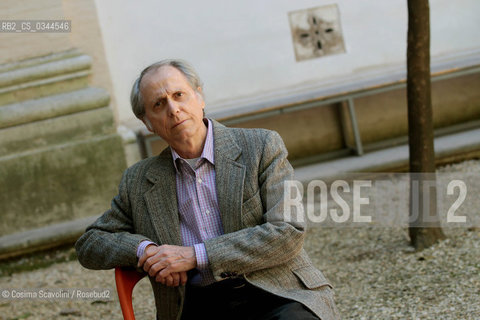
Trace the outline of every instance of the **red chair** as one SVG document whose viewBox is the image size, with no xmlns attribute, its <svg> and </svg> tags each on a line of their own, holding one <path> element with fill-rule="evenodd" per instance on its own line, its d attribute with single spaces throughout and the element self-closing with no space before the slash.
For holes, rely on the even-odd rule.
<svg viewBox="0 0 480 320">
<path fill-rule="evenodd" d="M 135 320 L 132 302 L 132 293 L 135 286 L 145 275 L 144 273 L 140 273 L 135 270 L 131 268 L 117 267 L 115 270 L 115 278 L 117 291 L 122 312 L 124 320 Z"/>
</svg>

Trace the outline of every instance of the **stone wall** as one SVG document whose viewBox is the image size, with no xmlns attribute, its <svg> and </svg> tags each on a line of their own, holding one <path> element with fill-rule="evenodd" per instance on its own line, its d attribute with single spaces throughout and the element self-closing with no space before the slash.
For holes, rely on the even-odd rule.
<svg viewBox="0 0 480 320">
<path fill-rule="evenodd" d="M 126 166 L 121 137 L 116 132 L 112 111 L 109 106 L 110 98 L 107 90 L 88 86 L 88 80 L 92 64 L 92 58 L 76 50 L 68 50 L 63 52 L 0 65 L 0 235 L 9 234 L 55 223 L 99 214 L 107 208 L 111 198 L 115 195 L 122 172 Z"/>
</svg>

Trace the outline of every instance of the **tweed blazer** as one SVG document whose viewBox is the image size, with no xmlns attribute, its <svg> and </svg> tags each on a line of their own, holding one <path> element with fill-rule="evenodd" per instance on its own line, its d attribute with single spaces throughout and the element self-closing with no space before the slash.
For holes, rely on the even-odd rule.
<svg viewBox="0 0 480 320">
<path fill-rule="evenodd" d="M 337 319 L 338 313 L 334 302 L 332 287 L 321 272 L 315 268 L 303 249 L 303 242 L 306 230 L 302 212 L 296 212 L 288 220 L 284 215 L 284 181 L 293 179 L 293 170 L 287 159 L 287 151 L 281 138 L 276 132 L 263 129 L 248 129 L 228 128 L 213 120 L 214 150 L 217 194 L 224 235 L 206 241 L 205 245 L 210 267 L 216 280 L 222 280 L 228 277 L 243 276 L 249 283 L 279 296 L 299 301 L 324 320 Z M 120 183 L 118 195 L 112 200 L 111 208 L 95 221 L 77 241 L 76 246 L 79 261 L 84 267 L 92 269 L 108 269 L 120 266 L 137 266 L 136 248 L 142 240 L 150 240 L 159 244 L 182 245 L 177 198 L 175 172 L 169 147 L 159 155 L 141 161 L 126 170 Z M 155 297 L 158 319 L 174 320 L 180 318 L 185 296 L 185 286 L 167 287 L 150 279 Z"/>
</svg>

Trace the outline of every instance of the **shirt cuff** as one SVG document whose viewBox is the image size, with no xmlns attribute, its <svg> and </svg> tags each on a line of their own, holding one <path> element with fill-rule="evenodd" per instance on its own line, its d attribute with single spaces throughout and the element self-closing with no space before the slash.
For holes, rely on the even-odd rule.
<svg viewBox="0 0 480 320">
<path fill-rule="evenodd" d="M 137 257 L 139 260 L 141 256 L 143 256 L 145 248 L 149 245 L 152 244 L 157 245 L 153 242 L 148 240 L 144 240 L 138 245 L 136 255 L 137 253 Z"/>
<path fill-rule="evenodd" d="M 208 268 L 208 259 L 204 243 L 194 244 L 195 255 L 196 255 L 197 264 L 196 268 L 200 270 L 204 270 Z"/>
</svg>

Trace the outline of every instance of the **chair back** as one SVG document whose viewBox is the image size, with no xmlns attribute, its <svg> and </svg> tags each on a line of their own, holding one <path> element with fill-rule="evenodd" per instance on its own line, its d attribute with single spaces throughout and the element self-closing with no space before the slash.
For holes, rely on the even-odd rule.
<svg viewBox="0 0 480 320">
<path fill-rule="evenodd" d="M 134 286 L 146 275 L 143 273 L 138 273 L 135 269 L 122 267 L 116 267 L 115 270 L 115 279 L 117 291 L 122 312 L 124 320 L 135 320 L 132 301 L 132 294 Z"/>
</svg>

